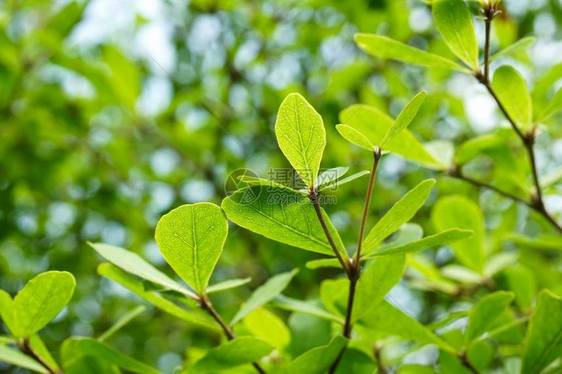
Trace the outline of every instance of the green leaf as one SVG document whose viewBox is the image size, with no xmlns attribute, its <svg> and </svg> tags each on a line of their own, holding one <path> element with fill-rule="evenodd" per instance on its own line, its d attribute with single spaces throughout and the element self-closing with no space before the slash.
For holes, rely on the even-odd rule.
<svg viewBox="0 0 562 374">
<path fill-rule="evenodd" d="M 322 374 L 326 373 L 336 359 L 348 344 L 348 340 L 341 336 L 337 336 L 332 339 L 328 345 L 317 347 L 310 350 L 300 355 L 286 366 L 283 372 L 288 374 L 293 373 Z"/>
<path fill-rule="evenodd" d="M 317 177 L 323 152 L 326 144 L 326 136 L 323 122 L 321 117 L 312 106 L 308 103 L 304 97 L 296 93 L 292 93 L 287 96 L 280 105 L 275 126 L 275 132 L 279 146 L 286 158 L 308 187 L 313 187 Z"/>
<path fill-rule="evenodd" d="M 281 349 L 285 347 L 290 343 L 291 335 L 290 331 L 281 318 L 280 318 L 270 311 L 264 308 L 258 308 L 245 317 L 243 321 L 244 325 L 252 335 L 264 341 L 277 349 Z"/>
<path fill-rule="evenodd" d="M 228 231 L 228 223 L 221 210 L 217 205 L 210 203 L 196 203 L 183 205 L 162 216 L 157 225 L 155 237 L 161 252 L 166 260 L 178 275 L 199 294 L 203 294 L 206 290 L 209 280 L 222 252 Z"/>
<path fill-rule="evenodd" d="M 324 171 L 318 176 L 315 186 L 317 189 L 323 186 L 335 184 L 334 183 L 349 171 L 349 167 L 334 167 L 336 168 L 331 168 Z"/>
<path fill-rule="evenodd" d="M 413 98 L 406 105 L 399 114 L 394 123 L 384 136 L 380 144 L 380 148 L 384 148 L 387 143 L 391 141 L 412 122 L 424 101 L 427 95 L 425 91 L 421 91 Z"/>
<path fill-rule="evenodd" d="M 306 250 L 332 256 L 334 255 L 332 249 L 320 224 L 313 206 L 307 197 L 288 188 L 264 186 L 254 186 L 238 191 L 222 201 L 222 208 L 231 221 L 240 226 L 273 240 Z M 345 248 L 337 231 L 329 219 L 328 215 L 322 210 L 327 226 L 341 253 L 346 255 Z"/>
<path fill-rule="evenodd" d="M 340 112 L 340 122 L 345 125 L 351 127 L 368 139 L 371 144 L 380 144 L 386 134 L 394 124 L 394 120 L 389 116 L 378 109 L 367 105 L 353 105 Z M 415 137 L 407 128 L 395 136 L 393 140 L 389 141 L 385 149 L 393 153 L 399 154 L 406 159 L 417 163 L 429 168 L 438 169 L 442 169 L 446 167 L 434 158 Z"/>
<path fill-rule="evenodd" d="M 9 294 L 5 290 L 0 289 L 0 316 L 5 324 L 8 328 L 12 334 L 16 335 L 19 330 L 18 321 L 15 316 L 14 309 L 13 300 Z"/>
<path fill-rule="evenodd" d="M 145 374 L 159 374 L 158 370 L 139 361 L 125 355 L 103 343 L 91 338 L 81 337 L 73 337 L 64 341 L 61 350 L 61 356 L 65 367 L 70 366 L 85 356 L 91 356 L 112 364 L 120 368 L 130 372 Z"/>
<path fill-rule="evenodd" d="M 208 287 L 207 290 L 207 294 L 213 293 L 220 292 L 241 286 L 247 284 L 251 281 L 251 278 L 246 278 L 242 279 L 233 279 L 218 283 Z"/>
<path fill-rule="evenodd" d="M 321 259 L 309 261 L 306 263 L 306 267 L 313 270 L 316 269 L 329 267 L 332 268 L 340 268 L 341 266 L 338 260 L 333 258 L 329 258 L 331 259 Z"/>
<path fill-rule="evenodd" d="M 401 254 L 393 255 L 377 257 L 367 264 L 357 284 L 356 297 L 353 310 L 352 320 L 356 321 L 360 319 L 371 312 L 371 311 L 401 279 L 405 268 L 405 256 Z"/>
<path fill-rule="evenodd" d="M 49 271 L 40 274 L 28 282 L 23 289 L 19 291 L 13 302 L 14 312 L 14 317 L 17 321 L 17 331 L 12 331 L 16 337 L 30 337 L 46 325 L 59 314 L 68 303 L 73 295 L 76 284 L 73 275 L 67 272 L 55 271 Z"/>
<path fill-rule="evenodd" d="M 527 309 L 531 307 L 536 291 L 536 281 L 532 271 L 522 265 L 515 265 L 510 267 L 503 272 L 507 282 L 508 288 L 515 293 L 515 302 L 523 309 Z"/>
<path fill-rule="evenodd" d="M 556 114 L 562 111 L 562 89 L 560 87 L 554 95 L 550 100 L 547 105 L 544 109 L 539 117 L 539 120 L 547 120 Z"/>
<path fill-rule="evenodd" d="M 290 298 L 283 295 L 278 295 L 275 300 L 275 306 L 282 309 L 294 312 L 298 312 L 306 314 L 320 318 L 338 323 L 342 325 L 344 324 L 344 320 L 338 316 L 333 314 L 318 306 L 309 302 L 302 301 Z"/>
<path fill-rule="evenodd" d="M 558 296 L 548 290 L 543 290 L 539 295 L 536 309 L 531 318 L 526 337 L 525 344 L 525 352 L 523 358 L 523 373 L 539 373 L 553 361 L 562 355 L 562 299 Z"/>
<path fill-rule="evenodd" d="M 453 228 L 454 229 L 449 229 L 436 234 L 425 237 L 423 239 L 401 244 L 392 244 L 383 246 L 366 256 L 368 259 L 376 256 L 383 256 L 401 253 L 409 253 L 443 245 L 451 243 L 455 241 L 469 237 L 474 233 L 469 230 L 464 230 Z"/>
<path fill-rule="evenodd" d="M 525 37 L 508 46 L 494 54 L 490 56 L 490 61 L 493 61 L 503 57 L 508 57 L 516 54 L 521 51 L 529 49 L 536 41 L 536 37 Z"/>
<path fill-rule="evenodd" d="M 533 124 L 533 113 L 531 97 L 526 83 L 524 79 L 516 69 L 509 65 L 505 65 L 495 70 L 492 82 L 492 87 L 505 109 L 520 128 L 525 129 L 530 129 Z"/>
<path fill-rule="evenodd" d="M 367 328 L 385 333 L 392 336 L 397 336 L 407 340 L 411 340 L 423 344 L 434 344 L 446 352 L 454 353 L 455 349 L 436 335 L 428 328 L 398 308 L 387 301 L 383 300 L 374 306 L 370 313 L 363 318 L 362 322 Z"/>
<path fill-rule="evenodd" d="M 162 272 L 147 262 L 135 253 L 115 246 L 101 243 L 88 243 L 99 255 L 116 266 L 127 272 L 161 286 L 166 289 L 173 290 L 195 299 L 197 297 L 193 292 L 182 286 Z"/>
<path fill-rule="evenodd" d="M 433 16 L 436 26 L 450 50 L 460 59 L 474 70 L 477 70 L 479 65 L 478 56 L 478 44 L 471 14 L 464 1 L 456 0 L 435 0 L 432 5 L 432 10 Z"/>
<path fill-rule="evenodd" d="M 252 363 L 269 354 L 274 349 L 269 344 L 260 339 L 249 337 L 240 337 L 227 342 L 215 348 L 209 350 L 205 356 L 195 363 L 190 372 L 197 373 L 214 373 Z"/>
<path fill-rule="evenodd" d="M 365 170 L 358 172 L 341 179 L 336 180 L 334 183 L 328 183 L 321 186 L 320 186 L 319 190 L 322 191 L 329 189 L 335 189 L 341 186 L 351 182 L 363 176 L 370 174 L 370 171 L 366 170 Z"/>
<path fill-rule="evenodd" d="M 9 364 L 34 371 L 39 373 L 43 373 L 48 374 L 49 372 L 35 360 L 24 354 L 15 349 L 9 347 L 5 345 L 0 345 L 0 362 L 4 362 Z"/>
<path fill-rule="evenodd" d="M 221 331 L 212 318 L 198 309 L 188 310 L 177 305 L 173 302 L 168 300 L 157 293 L 145 290 L 143 283 L 136 278 L 131 276 L 114 265 L 107 263 L 103 263 L 98 266 L 98 273 L 103 276 L 117 283 L 148 302 L 167 313 L 172 315 L 184 321 L 198 325 L 217 332 Z"/>
<path fill-rule="evenodd" d="M 466 163 L 483 153 L 483 151 L 501 146 L 505 143 L 505 138 L 496 133 L 492 134 L 487 134 L 472 138 L 463 143 L 456 149 L 455 156 L 455 161 L 461 165 Z"/>
<path fill-rule="evenodd" d="M 469 319 L 466 334 L 466 338 L 467 342 L 471 342 L 486 332 L 495 325 L 494 323 L 500 316 L 514 299 L 514 294 L 511 292 L 499 291 L 494 293 L 487 295 L 479 300 L 472 308 L 469 314 Z"/>
<path fill-rule="evenodd" d="M 358 46 L 370 55 L 384 59 L 390 59 L 431 68 L 441 68 L 459 71 L 465 73 L 470 73 L 470 71 L 457 63 L 441 56 L 437 55 L 418 49 L 384 36 L 360 33 L 353 37 Z"/>
<path fill-rule="evenodd" d="M 145 311 L 146 307 L 141 305 L 135 308 L 128 312 L 120 318 L 108 329 L 102 334 L 98 337 L 98 341 L 102 342 L 108 339 L 134 319 Z"/>
<path fill-rule="evenodd" d="M 294 270 L 276 275 L 271 278 L 265 283 L 254 291 L 247 301 L 243 305 L 231 321 L 232 326 L 236 323 L 241 320 L 254 310 L 264 305 L 279 295 L 287 287 L 294 276 L 299 272 L 296 268 Z"/>
<path fill-rule="evenodd" d="M 450 244 L 458 260 L 466 266 L 480 273 L 484 267 L 485 259 L 484 238 L 485 234 L 484 219 L 482 213 L 479 208 L 474 202 L 463 196 L 457 195 L 452 195 L 440 199 L 435 205 L 432 211 L 431 216 L 433 223 L 438 230 L 444 230 L 457 227 L 474 231 L 474 235 L 470 237 Z"/>
<path fill-rule="evenodd" d="M 45 362 L 48 366 L 56 371 L 61 370 L 58 364 L 49 351 L 47 347 L 39 335 L 35 334 L 29 338 L 29 346 L 36 356 L 41 358 L 42 361 Z"/>
<path fill-rule="evenodd" d="M 375 149 L 375 145 L 362 133 L 354 128 L 350 126 L 342 124 L 338 124 L 340 125 L 336 125 L 336 129 L 344 139 L 345 139 L 349 142 L 367 150 L 372 151 Z"/>
<path fill-rule="evenodd" d="M 375 225 L 370 231 L 366 237 L 363 244 L 363 253 L 366 255 L 372 252 L 382 241 L 400 228 L 405 223 L 412 219 L 416 213 L 423 205 L 425 201 L 428 197 L 435 183 L 435 179 L 428 179 L 423 181 L 403 196 L 399 201 L 395 203 Z"/>
</svg>

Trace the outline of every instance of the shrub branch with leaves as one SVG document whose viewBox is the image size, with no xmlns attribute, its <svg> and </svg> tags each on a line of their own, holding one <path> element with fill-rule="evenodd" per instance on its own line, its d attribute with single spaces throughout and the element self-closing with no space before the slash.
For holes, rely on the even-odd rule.
<svg viewBox="0 0 562 374">
<path fill-rule="evenodd" d="M 562 348 L 562 298 L 546 288 L 535 297 L 528 284 L 525 269 L 514 265 L 518 258 L 511 253 L 493 253 L 486 247 L 487 233 L 481 209 L 468 198 L 458 195 L 441 197 L 432 208 L 431 220 L 437 232 L 426 236 L 418 225 L 410 223 L 428 199 L 436 181 L 427 178 L 405 194 L 373 224 L 369 225 L 372 201 L 377 195 L 377 170 L 388 154 L 395 154 L 417 164 L 503 195 L 536 211 L 559 235 L 562 228 L 546 207 L 536 161 L 535 141 L 540 125 L 562 110 L 562 95 L 559 89 L 542 111 L 536 111 L 524 79 L 513 66 L 503 65 L 491 72 L 491 61 L 499 54 L 507 54 L 530 43 L 526 39 L 491 56 L 490 35 L 493 21 L 500 11 L 499 1 L 483 0 L 479 11 L 486 30 L 482 64 L 470 7 L 460 0 L 435 0 L 432 5 L 434 22 L 446 45 L 460 62 L 418 49 L 380 35 L 358 33 L 355 38 L 359 48 L 376 57 L 471 75 L 487 89 L 525 150 L 534 192 L 524 196 L 464 174 L 463 166 L 496 140 L 486 136 L 469 140 L 457 150 L 453 161 L 434 156 L 408 129 L 428 95 L 424 90 L 415 95 L 394 118 L 374 107 L 356 104 L 342 111 L 336 130 L 344 139 L 366 151 L 372 161 L 371 169 L 344 178 L 348 168 L 332 168 L 325 172 L 333 177 L 327 182 L 319 172 L 327 140 L 322 116 L 298 93 L 289 94 L 280 105 L 274 130 L 280 150 L 305 186 L 301 189 L 272 180 L 243 176 L 243 187 L 224 199 L 220 207 L 208 202 L 183 205 L 160 217 L 154 236 L 160 252 L 182 283 L 164 273 L 133 252 L 107 244 L 89 243 L 106 262 L 99 265 L 97 272 L 166 313 L 216 335 L 222 334 L 226 341 L 195 360 L 186 361 L 181 370 L 187 373 L 243 372 L 252 369 L 260 373 L 377 373 L 394 372 L 385 361 L 384 348 L 393 344 L 392 339 L 413 342 L 408 352 L 430 344 L 439 352 L 439 371 L 443 373 L 485 372 L 495 358 L 515 358 L 517 367 L 509 372 L 536 373 L 560 371 Z M 30 280 L 14 298 L 0 289 L 0 316 L 10 335 L 0 337 L 0 360 L 35 372 L 50 373 L 116 372 L 159 373 L 156 369 L 127 356 L 106 344 L 106 340 L 143 311 L 144 307 L 133 309 L 97 338 L 70 337 L 61 344 L 59 358 L 53 358 L 38 333 L 64 309 L 74 295 L 75 278 L 68 272 L 48 271 Z M 246 285 L 251 279 L 233 279 L 209 285 L 228 237 L 229 221 L 243 228 L 277 242 L 325 256 L 307 263 L 308 269 L 338 268 L 344 276 L 324 280 L 320 286 L 320 302 L 297 300 L 282 294 L 299 270 L 294 270 L 271 277 L 253 292 L 228 321 L 211 302 L 212 295 Z M 394 304 L 388 294 L 404 278 L 421 289 L 442 294 L 454 300 L 479 293 L 470 308 L 448 312 L 438 321 L 424 325 Z M 355 246 L 345 244 L 322 203 L 329 185 L 350 183 L 369 173 Z M 330 341 L 294 357 L 282 350 L 289 340 L 283 320 L 270 311 L 271 307 L 316 318 L 334 327 Z M 448 245 L 459 263 L 438 268 L 415 253 Z M 401 373 L 432 373 L 434 368 L 392 361 Z M 507 287 L 497 284 L 494 277 L 506 269 Z"/>
</svg>

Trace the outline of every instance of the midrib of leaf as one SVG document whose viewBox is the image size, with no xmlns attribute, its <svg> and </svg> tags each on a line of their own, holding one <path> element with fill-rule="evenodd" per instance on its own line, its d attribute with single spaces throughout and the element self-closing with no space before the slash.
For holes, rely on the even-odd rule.
<svg viewBox="0 0 562 374">
<path fill-rule="evenodd" d="M 544 359 L 544 357 L 548 356 L 548 355 L 552 349 L 559 346 L 558 342 L 562 343 L 562 329 L 559 329 L 558 333 L 557 334 L 552 341 L 552 343 L 547 345 L 549 346 L 539 355 L 539 356 L 532 367 L 532 368 L 531 372 L 535 372 L 536 366 L 541 363 Z"/>
<path fill-rule="evenodd" d="M 189 243 L 180 235 L 174 230 L 173 235 L 177 238 L 183 243 L 187 246 L 191 248 L 193 253 L 192 258 L 193 265 L 192 270 L 193 277 L 196 284 L 194 287 L 197 291 L 201 289 L 200 284 L 199 274 L 196 270 L 198 263 L 198 250 L 195 226 L 195 220 L 194 213 L 193 209 L 190 210 L 191 216 L 191 228 L 193 240 L 193 244 Z"/>
<path fill-rule="evenodd" d="M 460 46 L 462 47 L 462 52 L 467 61 L 468 64 L 472 65 L 472 58 L 469 54 L 469 53 L 468 49 L 467 49 L 463 39 L 460 34 L 460 33 L 457 28 L 453 28 L 454 30 L 454 34 L 455 38 Z M 450 16 L 452 15 L 448 12 L 447 14 L 449 18 L 449 20 L 454 21 L 453 17 Z"/>
<path fill-rule="evenodd" d="M 318 239 L 310 235 L 310 231 L 306 234 L 302 233 L 304 232 L 299 231 L 283 222 L 275 218 L 264 213 L 260 210 L 255 208 L 252 208 L 255 212 L 269 220 L 282 226 L 296 234 L 304 238 L 310 239 L 312 241 L 318 244 L 319 244 L 327 249 L 331 250 L 331 247 L 327 245 L 325 243 Z M 284 212 L 284 208 L 285 207 L 281 206 L 282 211 Z"/>
</svg>

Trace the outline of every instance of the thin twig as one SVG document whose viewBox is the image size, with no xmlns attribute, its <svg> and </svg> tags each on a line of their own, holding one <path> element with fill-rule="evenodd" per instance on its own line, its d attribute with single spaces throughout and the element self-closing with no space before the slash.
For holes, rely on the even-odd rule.
<svg viewBox="0 0 562 374">
<path fill-rule="evenodd" d="M 355 258 L 351 262 L 349 272 L 347 273 L 349 282 L 348 298 L 347 302 L 345 322 L 343 328 L 343 336 L 349 339 L 351 338 L 352 328 L 352 316 L 357 284 L 360 276 L 361 266 L 361 249 L 372 196 L 373 188 L 376 181 L 376 175 L 379 163 L 382 156 L 382 150 L 377 147 L 373 151 L 373 163 L 369 181 L 365 197 L 364 206 L 360 227 Z M 345 347 L 340 353 L 330 368 L 328 373 L 332 374 L 336 371 L 345 351 Z"/>
<path fill-rule="evenodd" d="M 360 262 L 362 245 L 367 218 L 372 196 L 373 187 L 376 181 L 376 174 L 379 162 L 381 158 L 382 153 L 380 148 L 376 147 L 373 152 L 373 163 L 370 175 L 368 186 L 365 197 L 363 212 L 359 231 L 357 249 L 354 262 L 358 267 Z"/>
<path fill-rule="evenodd" d="M 479 374 L 480 373 L 478 369 L 470 362 L 466 353 L 463 353 L 459 355 L 459 358 L 462 364 L 471 372 L 475 374 Z"/>
<path fill-rule="evenodd" d="M 63 370 L 57 370 L 53 368 L 45 361 L 38 355 L 34 352 L 30 345 L 30 341 L 26 338 L 18 345 L 21 351 L 25 354 L 29 356 L 39 363 L 39 364 L 47 370 L 49 374 L 63 374 Z"/>
<path fill-rule="evenodd" d="M 329 230 L 326 222 L 324 218 L 320 204 L 319 197 L 319 193 L 316 189 L 312 188 L 309 193 L 309 198 L 313 205 L 317 216 L 322 228 L 331 247 L 336 257 L 345 271 L 348 276 L 351 274 L 351 269 L 350 262 L 348 258 L 342 257 Z"/>
<path fill-rule="evenodd" d="M 525 147 L 531 167 L 535 193 L 531 202 L 528 202 L 520 198 L 514 198 L 514 195 L 509 194 L 511 198 L 524 203 L 539 213 L 562 234 L 562 226 L 548 212 L 545 207 L 538 172 L 534 148 L 535 138 L 535 128 L 526 133 L 523 133 L 516 122 L 508 112 L 500 100 L 490 83 L 489 72 L 490 33 L 492 21 L 497 13 L 497 10 L 494 5 L 490 5 L 484 10 L 486 30 L 484 53 L 484 72 L 477 71 L 474 75 L 477 80 L 484 86 L 495 101 L 501 111 Z M 496 192 L 508 196 L 505 192 L 501 192 L 497 189 L 493 188 Z"/>
<path fill-rule="evenodd" d="M 201 308 L 208 312 L 211 317 L 219 324 L 228 340 L 233 340 L 236 336 L 234 332 L 230 326 L 224 321 L 220 315 L 214 308 L 208 297 L 205 295 L 201 295 L 199 301 Z M 266 374 L 266 372 L 257 362 L 252 362 L 252 366 L 255 368 L 258 373 L 262 374 Z"/>
</svg>

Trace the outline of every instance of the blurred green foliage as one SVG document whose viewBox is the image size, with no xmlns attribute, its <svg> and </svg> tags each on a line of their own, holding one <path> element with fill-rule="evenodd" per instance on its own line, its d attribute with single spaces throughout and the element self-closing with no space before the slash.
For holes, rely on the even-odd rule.
<svg viewBox="0 0 562 374">
<path fill-rule="evenodd" d="M 414 94 L 424 87 L 429 96 L 409 129 L 424 143 L 450 141 L 457 146 L 481 134 L 498 134 L 505 142 L 487 147 L 467 168 L 472 175 L 522 193 L 529 192 L 530 172 L 514 133 L 504 131 L 504 120 L 476 81 L 438 69 L 425 69 L 367 57 L 354 45 L 353 36 L 358 31 L 382 34 L 452 58 L 432 23 L 430 5 L 418 0 L 294 1 L 171 0 L 167 1 L 66 1 L 0 0 L 0 287 L 13 294 L 37 273 L 50 269 L 71 271 L 78 283 L 72 304 L 42 335 L 48 346 L 56 347 L 68 335 L 98 336 L 139 302 L 136 297 L 96 274 L 99 258 L 85 241 L 100 241 L 124 247 L 164 266 L 154 240 L 154 227 L 161 214 L 185 202 L 212 201 L 218 204 L 225 195 L 224 181 L 232 170 L 245 167 L 264 177 L 270 167 L 289 167 L 277 147 L 273 131 L 277 107 L 289 92 L 301 92 L 323 116 L 328 140 L 321 168 L 349 166 L 354 173 L 369 168 L 371 159 L 341 138 L 335 129 L 340 111 L 355 103 L 369 104 L 395 116 Z M 439 180 L 428 204 L 413 219 L 428 233 L 436 232 L 430 208 L 439 197 L 462 193 L 483 211 L 486 229 L 481 236 L 486 253 L 518 253 L 518 263 L 493 276 L 493 283 L 514 291 L 521 311 L 528 310 L 537 289 L 547 288 L 562 295 L 561 242 L 548 223 L 529 209 L 503 197 L 392 156 L 382 162 L 371 215 L 377 218 L 407 191 L 429 175 Z M 543 109 L 562 79 L 562 4 L 558 1 L 535 2 L 514 0 L 504 2 L 501 16 L 493 22 L 492 50 L 499 50 L 528 35 L 538 37 L 532 49 L 498 57 L 516 65 L 532 85 L 533 102 Z M 215 296 L 215 302 L 229 319 L 254 288 L 272 275 L 297 267 L 318 257 L 232 227 L 212 283 L 231 278 L 253 278 L 249 286 Z M 151 308 L 110 338 L 113 347 L 169 372 L 181 362 L 185 353 L 191 362 L 220 338 Z M 469 286 L 459 272 L 446 279 L 438 279 L 443 290 L 455 284 L 459 299 L 428 289 L 418 282 L 400 284 L 392 296 L 401 307 L 424 323 L 435 323 L 445 313 L 485 292 Z M 549 210 L 560 220 L 562 209 L 561 191 L 562 128 L 559 115 L 537 137 L 537 155 Z M 355 241 L 365 186 L 361 179 L 334 190 L 338 203 L 326 208 L 346 244 Z M 292 336 L 288 349 L 293 355 L 330 341 L 328 322 L 293 313 L 288 322 Z M 297 299 L 319 298 L 321 279 L 339 274 L 331 269 L 312 270 L 303 268 L 286 292 Z M 452 249 L 442 248 L 412 259 L 410 265 L 421 273 L 453 263 Z M 472 159 L 475 154 L 465 143 L 463 156 Z M 479 41 L 483 38 L 482 24 L 477 28 Z M 473 355 L 486 355 L 485 346 Z"/>
</svg>

